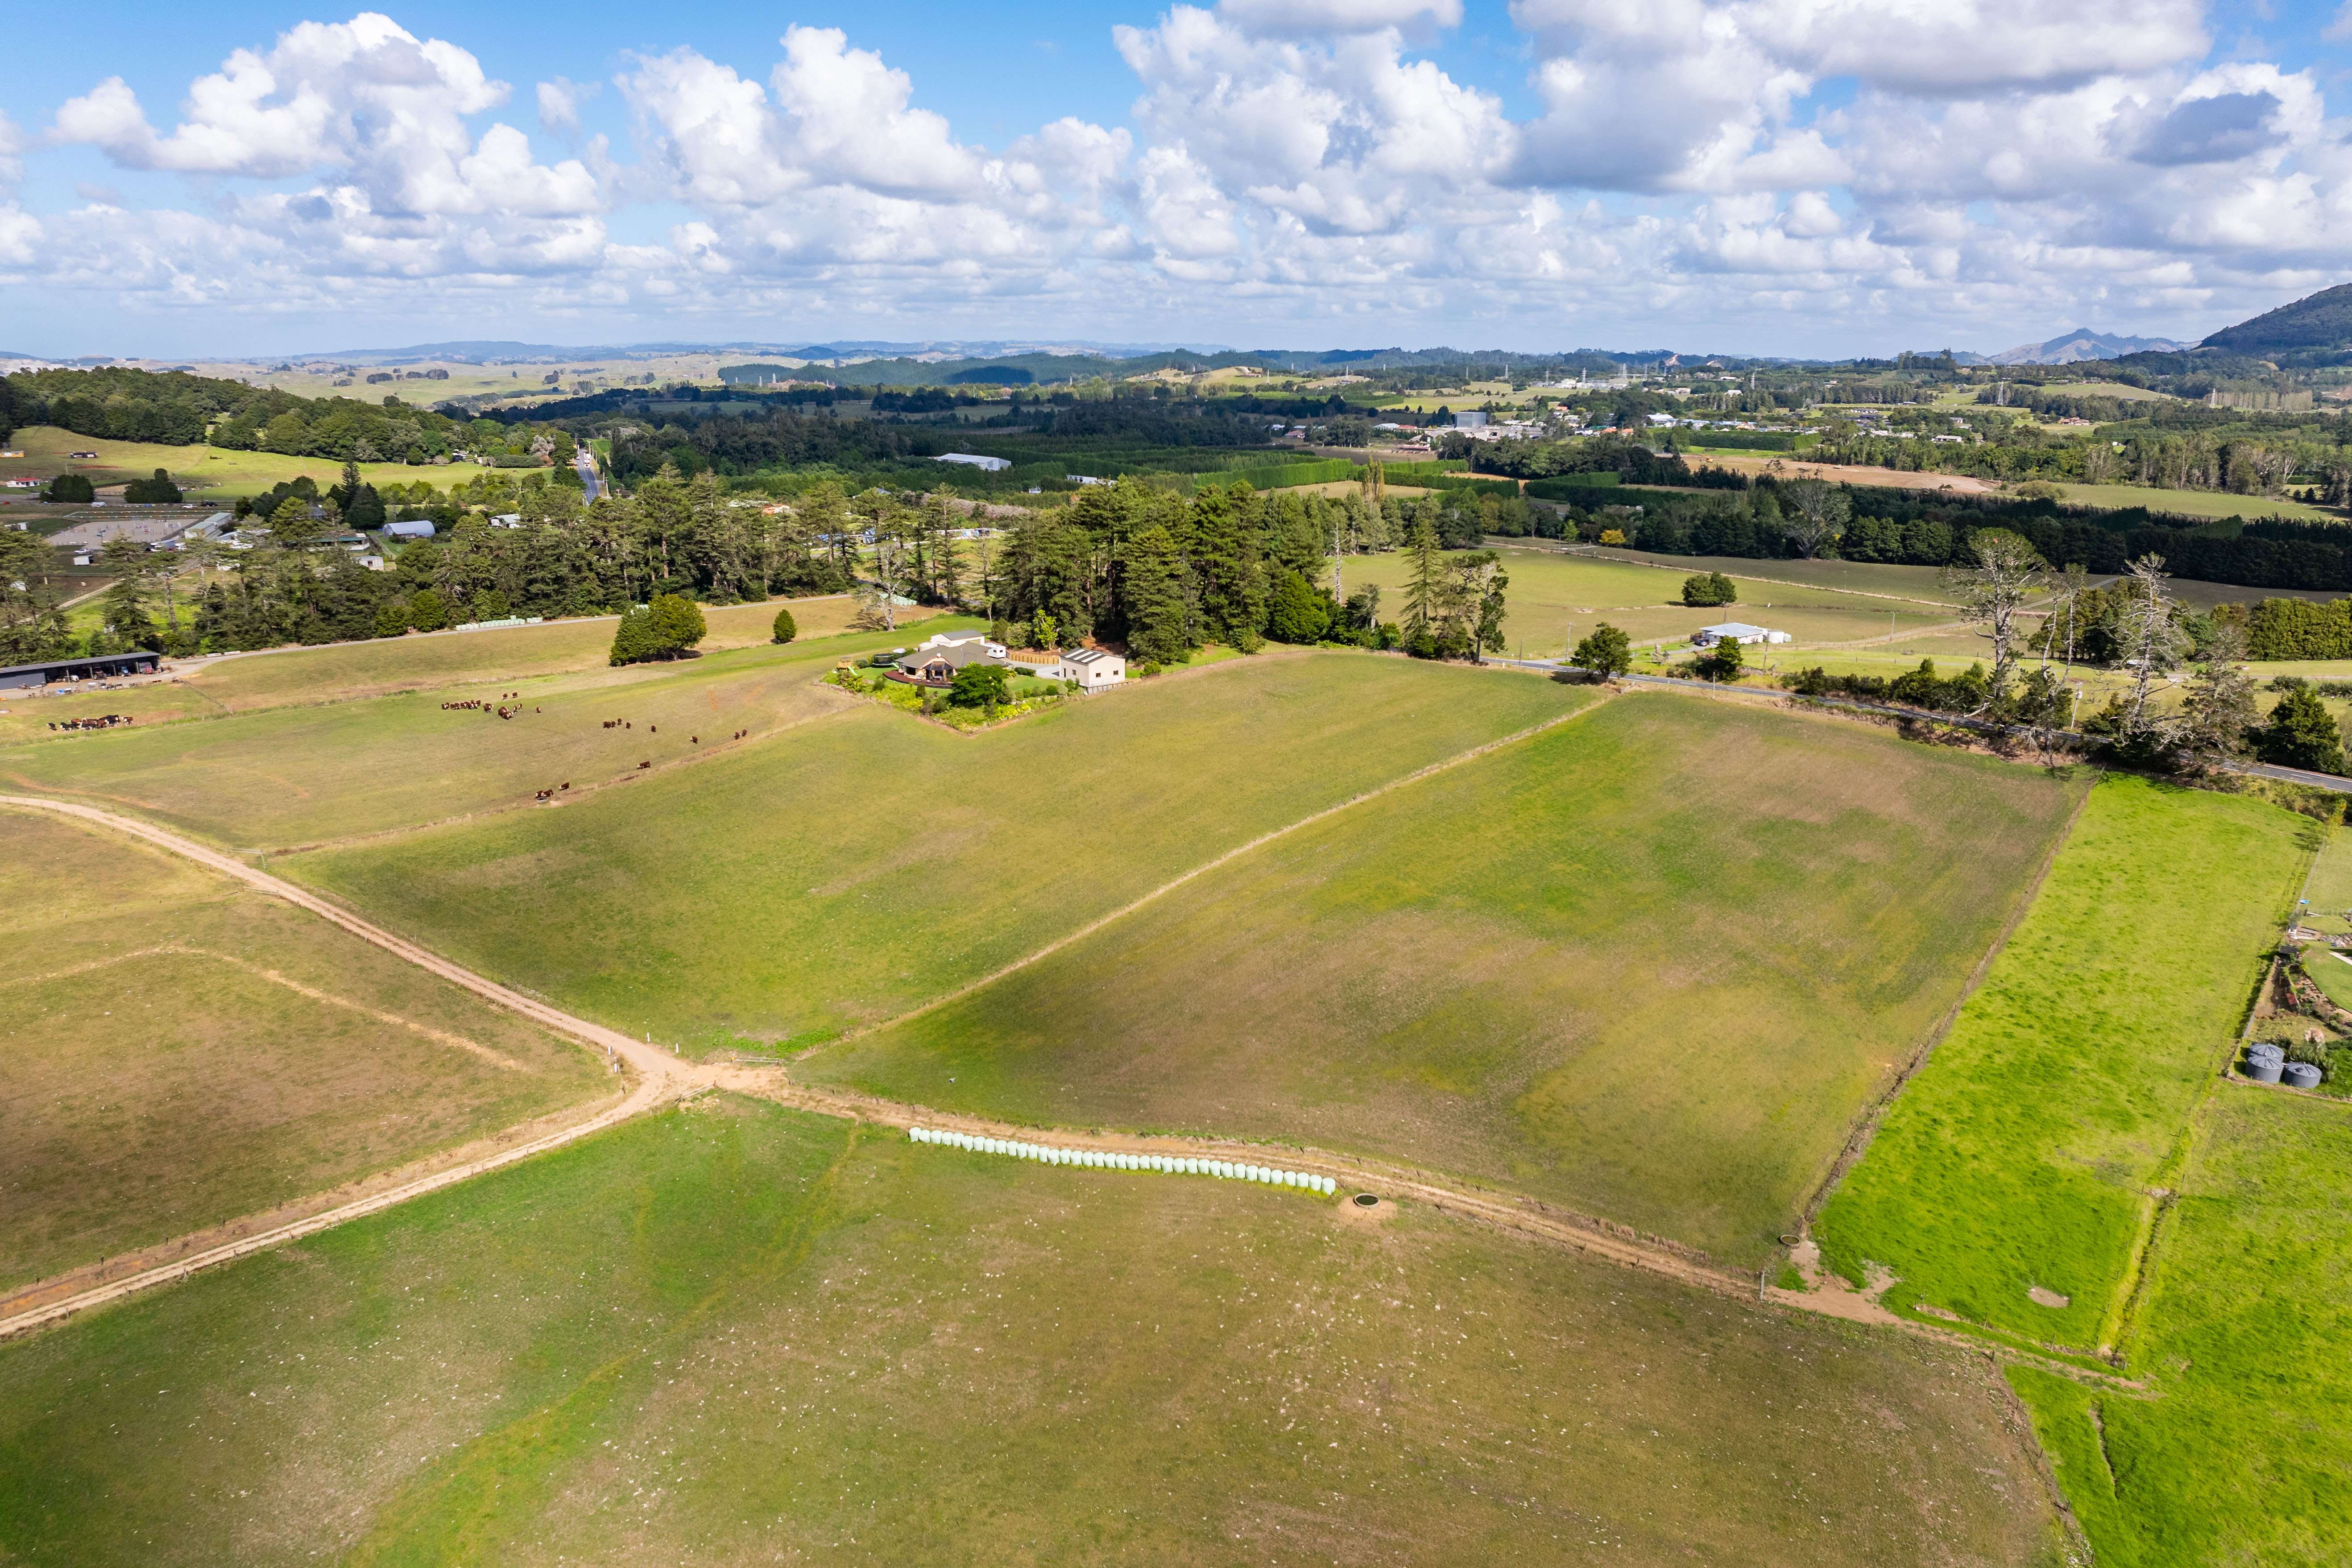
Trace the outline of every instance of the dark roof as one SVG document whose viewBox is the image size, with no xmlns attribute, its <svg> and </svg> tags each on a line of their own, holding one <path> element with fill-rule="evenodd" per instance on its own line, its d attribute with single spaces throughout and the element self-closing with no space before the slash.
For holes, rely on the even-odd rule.
<svg viewBox="0 0 2352 1568">
<path fill-rule="evenodd" d="M 0 668 L 0 678 L 37 672 L 45 675 L 59 672 L 68 673 L 99 666 L 140 659 L 159 661 L 162 655 L 149 650 L 131 650 L 123 653 L 85 657 Z"/>
</svg>

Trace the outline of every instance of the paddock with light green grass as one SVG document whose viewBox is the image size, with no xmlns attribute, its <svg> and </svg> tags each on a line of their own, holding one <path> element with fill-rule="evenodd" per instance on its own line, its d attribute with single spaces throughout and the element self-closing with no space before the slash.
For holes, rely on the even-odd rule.
<svg viewBox="0 0 2352 1568">
<path fill-rule="evenodd" d="M 1497 549 L 1509 577 L 1504 652 L 1513 657 L 1559 658 L 1604 621 L 1639 641 L 1685 645 L 1698 628 L 1727 620 L 1746 621 L 1789 632 L 1799 645 L 1848 642 L 1948 625 L 1953 612 L 1902 598 L 1877 597 L 1791 582 L 1740 581 L 1737 604 L 1695 608 L 1680 604 L 1684 579 L 1717 568 L 1700 561 L 1664 569 L 1535 547 L 1501 547 Z M 1410 556 L 1401 553 L 1347 557 L 1341 565 L 1349 592 L 1369 584 L 1381 586 L 1382 618 L 1399 618 L 1413 567 Z"/>
<path fill-rule="evenodd" d="M 1243 1184 L 1019 1164 L 718 1095 L 0 1348 L 0 1539 L 25 1563 L 681 1562 L 1789 1561 L 1841 1568 L 1925 1562 L 2058 1563 L 2063 1537 L 1989 1365 L 1944 1347 L 1721 1299 L 1409 1206 L 1370 1222 L 1331 1202 Z"/>
<path fill-rule="evenodd" d="M 109 713 L 129 714 L 136 726 L 426 691 L 461 698 L 472 694 L 449 689 L 488 683 L 490 688 L 575 674 L 594 682 L 625 683 L 661 673 L 704 668 L 699 661 L 614 673 L 607 665 L 615 619 L 603 616 L 491 630 L 446 632 L 316 647 L 292 647 L 175 661 L 172 680 L 0 694 L 0 741 L 60 738 L 51 724 Z M 790 607 L 800 629 L 792 656 L 828 659 L 919 642 L 935 629 L 936 610 L 902 611 L 894 633 L 848 634 L 856 605 L 846 595 L 703 608 L 709 633 L 699 647 L 704 654 L 769 647 L 777 610 Z"/>
<path fill-rule="evenodd" d="M 1424 665 L 1365 653 L 1276 653 L 1137 682 L 968 737 L 870 702 L 738 750 L 571 804 L 273 861 L 273 868 L 315 885 L 477 968 L 541 992 L 572 1010 L 694 1050 L 814 1042 L 939 998 L 1255 837 L 1428 765 L 1581 708 L 1592 696 L 1533 675 Z"/>
<path fill-rule="evenodd" d="M 308 475 L 322 489 L 338 481 L 343 465 L 338 458 L 305 458 L 197 445 L 183 447 L 91 437 L 47 426 L 25 426 L 9 440 L 26 455 L 0 462 L 0 477 L 32 476 L 46 479 L 66 471 L 84 474 L 100 487 L 149 477 L 157 468 L 167 469 L 190 500 L 233 500 Z M 425 482 L 443 491 L 490 471 L 514 476 L 530 470 L 488 470 L 473 464 L 411 465 L 382 462 L 359 465 L 362 479 L 371 484 Z M 70 459 L 67 454 L 92 450 L 95 459 Z"/>
<path fill-rule="evenodd" d="M 1918 1303 L 2032 1341 L 2096 1350 L 2118 1304 L 2151 1204 L 2147 1188 L 2167 1183 L 2179 1158 L 2190 1111 L 2221 1070 L 2325 828 L 2262 802 L 2113 775 L 2094 790 L 2021 924 L 1932 1056 L 1894 1102 L 1864 1157 L 1831 1197 L 1815 1226 L 1827 1262 L 1857 1283 L 1875 1263 L 1897 1276 L 1885 1300 L 1904 1310 Z"/>
<path fill-rule="evenodd" d="M 1219 1132 L 1335 1148 L 1474 1176 L 1698 1247 L 1728 1264 L 1749 1268 L 1778 1247 L 1862 1112 L 1925 1040 L 2003 929 L 2084 784 L 2037 770 L 1920 747 L 1868 728 L 1680 695 L 1625 694 L 1555 729 L 1382 796 L 1244 856 L 1043 961 L 903 1025 L 824 1047 L 795 1070 L 809 1079 L 1025 1122 Z"/>
<path fill-rule="evenodd" d="M 0 982 L 0 1059 L 10 1107 L 0 1126 L 0 1287 L 1 1290 L 312 1194 L 614 1090 L 603 1064 L 577 1047 L 318 921 L 212 872 L 99 827 L 23 808 L 0 808 L 0 857 L 18 894 L 0 909 L 0 932 L 12 957 Z M 0 1548 L 21 1545 L 0 1521 Z"/>
<path fill-rule="evenodd" d="M 2240 519 L 2250 521 L 2273 517 L 2307 521 L 2343 521 L 2344 512 L 2281 498 L 2118 484 L 2096 485 L 2061 480 L 2055 485 L 2063 503 L 2113 510 L 2143 508 L 2156 513 L 2199 521 Z"/>
<path fill-rule="evenodd" d="M 894 633 L 863 633 L 775 647 L 745 647 L 684 661 L 593 669 L 299 706 L 275 706 L 188 724 L 141 724 L 0 748 L 0 778 L 21 786 L 138 813 L 229 848 L 274 851 L 390 832 L 484 812 L 532 806 L 541 789 L 566 796 L 611 786 L 642 789 L 648 769 L 700 763 L 748 730 L 750 741 L 845 715 L 852 700 L 817 681 L 837 660 L 898 646 Z M 138 689 L 115 695 L 131 706 Z"/>
<path fill-rule="evenodd" d="M 2103 1563 L 2124 1568 L 2232 1563 L 2320 1563 L 2342 1561 L 2352 1509 L 2352 1456 L 2340 1440 L 2352 1394 L 2344 1346 L 2352 1341 L 2352 1219 L 2337 1195 L 2352 1162 L 2352 1106 L 2246 1085 L 2221 1086 L 2200 1120 L 2193 1150 L 2156 1231 L 2149 1278 L 2121 1342 L 2125 1373 L 2147 1384 L 2146 1394 L 2105 1391 L 2021 1366 L 2010 1370 L 2066 1498 Z"/>
</svg>

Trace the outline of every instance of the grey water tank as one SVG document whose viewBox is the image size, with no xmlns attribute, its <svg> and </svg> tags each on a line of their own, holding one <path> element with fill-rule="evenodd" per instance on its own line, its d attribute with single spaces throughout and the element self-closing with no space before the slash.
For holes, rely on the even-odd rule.
<svg viewBox="0 0 2352 1568">
<path fill-rule="evenodd" d="M 2266 1057 L 2275 1059 L 2284 1059 L 2284 1047 L 2274 1042 L 2258 1041 L 2247 1046 L 2246 1054 L 2250 1058 Z"/>
<path fill-rule="evenodd" d="M 2273 1084 L 2281 1081 L 2283 1063 L 2275 1058 L 2250 1058 L 2246 1063 L 2243 1069 L 2246 1076 L 2255 1082 Z"/>
<path fill-rule="evenodd" d="M 2322 1078 L 2321 1070 L 2314 1065 L 2299 1061 L 2284 1063 L 2282 1071 L 2282 1081 L 2289 1086 L 2305 1089 L 2314 1089 L 2319 1087 Z"/>
</svg>

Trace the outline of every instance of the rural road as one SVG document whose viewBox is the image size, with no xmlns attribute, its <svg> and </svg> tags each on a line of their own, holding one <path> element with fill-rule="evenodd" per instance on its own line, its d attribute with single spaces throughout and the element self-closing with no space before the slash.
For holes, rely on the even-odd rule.
<svg viewBox="0 0 2352 1568">
<path fill-rule="evenodd" d="M 43 811 L 96 824 L 196 862 L 297 907 L 501 1007 L 627 1061 L 638 1075 L 635 1086 L 622 1100 L 593 1118 L 347 1203 L 77 1290 L 27 1286 L 0 1308 L 0 1339 L 16 1337 L 192 1273 L 396 1205 L 554 1148 L 698 1090 L 722 1089 L 816 1112 L 898 1128 L 919 1124 L 1009 1139 L 1049 1137 L 1073 1147 L 1222 1159 L 1246 1156 L 1255 1146 L 1240 1141 L 1112 1134 L 1036 1128 L 923 1108 L 793 1081 L 781 1068 L 686 1063 L 665 1050 L 562 1011 L 480 975 L 349 912 L 302 888 L 148 822 L 81 804 L 0 794 L 0 806 Z M 1820 1290 L 1799 1292 L 1768 1287 L 1721 1268 L 1677 1245 L 1514 1194 L 1449 1184 L 1415 1169 L 1317 1150 L 1284 1148 L 1286 1165 L 1332 1178 L 1346 1190 L 1370 1189 L 1719 1294 L 1905 1331 L 1982 1352 L 1984 1342 L 1906 1319 L 1829 1277 Z M 1423 769 L 1304 819 L 1310 821 L 1577 716 L 1570 713 Z M 1136 901 L 1144 902 L 1208 869 L 1203 865 Z M 2084 1375 L 2079 1369 L 2007 1351 L 2070 1375 Z"/>
</svg>

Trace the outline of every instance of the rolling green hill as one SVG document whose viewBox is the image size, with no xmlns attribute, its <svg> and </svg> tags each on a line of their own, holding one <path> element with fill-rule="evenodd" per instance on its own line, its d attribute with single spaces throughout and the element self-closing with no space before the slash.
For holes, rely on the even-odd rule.
<svg viewBox="0 0 2352 1568">
<path fill-rule="evenodd" d="M 2280 362 L 2321 363 L 2341 356 L 2352 357 L 2352 284 L 2343 284 L 2323 290 L 2214 333 L 2205 339 L 2201 346 Z"/>
</svg>

